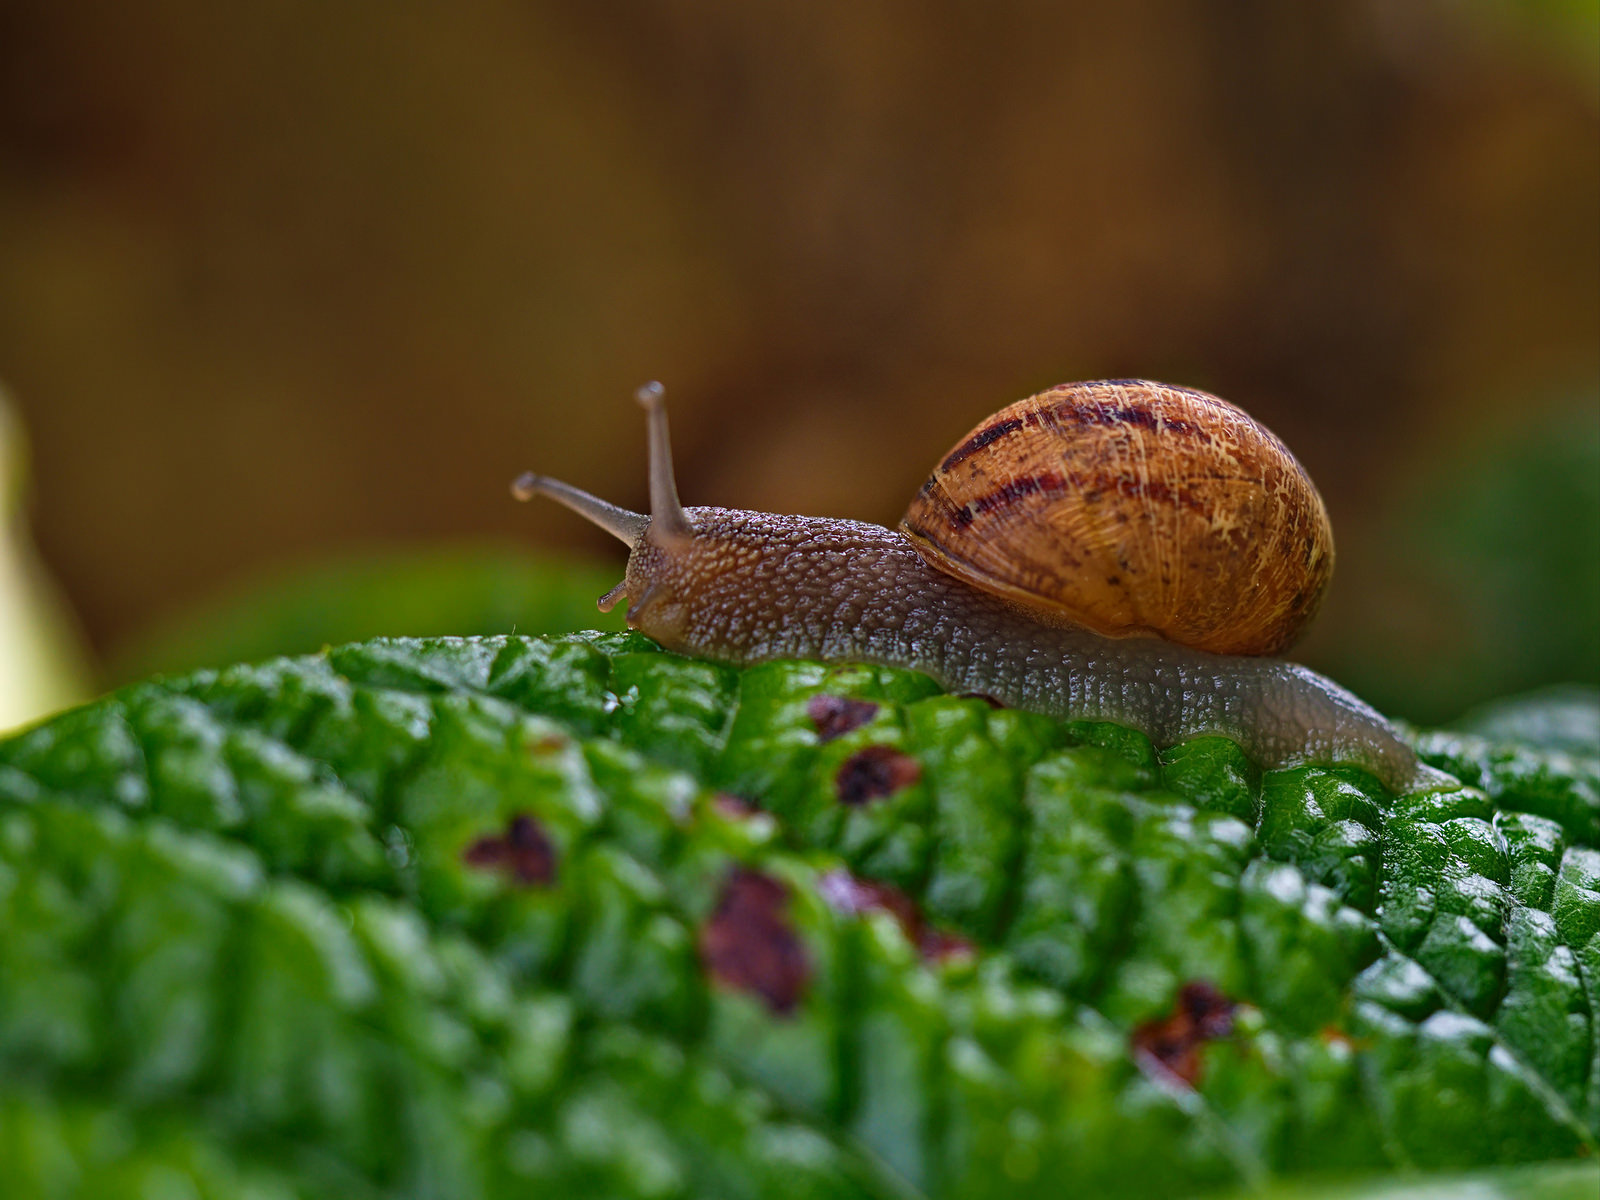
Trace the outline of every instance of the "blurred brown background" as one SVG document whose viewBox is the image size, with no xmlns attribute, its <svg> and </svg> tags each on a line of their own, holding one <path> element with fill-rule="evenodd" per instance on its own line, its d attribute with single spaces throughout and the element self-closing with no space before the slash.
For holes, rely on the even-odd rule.
<svg viewBox="0 0 1600 1200">
<path fill-rule="evenodd" d="M 978 418 L 1016 397 L 1063 380 L 1140 374 L 1205 387 L 1244 405 L 1288 440 L 1326 494 L 1339 540 L 1340 569 L 1321 625 L 1298 654 L 1403 715 L 1438 721 L 1496 691 L 1600 674 L 1600 526 L 1600 312 L 1600 27 L 1592 0 L 1502 6 L 1438 0 L 1010 3 L 473 0 L 445 5 L 0 0 L 0 371 L 33 441 L 33 536 L 104 659 L 266 568 L 385 545 L 494 538 L 604 553 L 605 540 L 552 506 L 513 506 L 505 481 L 533 465 L 635 506 L 644 505 L 643 430 L 630 390 L 648 377 L 668 383 L 685 500 L 893 521 L 930 463 Z"/>
</svg>

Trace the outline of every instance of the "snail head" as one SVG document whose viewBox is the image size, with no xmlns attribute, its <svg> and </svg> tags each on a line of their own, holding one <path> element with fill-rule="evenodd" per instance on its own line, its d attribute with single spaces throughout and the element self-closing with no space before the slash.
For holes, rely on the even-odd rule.
<svg viewBox="0 0 1600 1200">
<path fill-rule="evenodd" d="M 524 473 L 511 484 L 512 496 L 524 501 L 540 495 L 553 499 L 619 539 L 630 548 L 624 579 L 597 601 L 601 612 L 610 612 L 620 600 L 629 602 L 628 624 L 660 640 L 679 631 L 687 616 L 684 598 L 717 555 L 709 537 L 698 532 L 680 502 L 674 477 L 663 388 L 659 382 L 650 382 L 637 389 L 636 398 L 646 412 L 648 429 L 650 513 L 630 511 L 559 480 L 531 472 Z"/>
</svg>

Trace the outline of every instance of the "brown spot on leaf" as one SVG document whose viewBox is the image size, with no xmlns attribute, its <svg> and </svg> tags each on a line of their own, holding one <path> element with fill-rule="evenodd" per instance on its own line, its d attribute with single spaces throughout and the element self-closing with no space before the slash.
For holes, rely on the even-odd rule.
<svg viewBox="0 0 1600 1200">
<path fill-rule="evenodd" d="M 511 817 L 503 834 L 480 837 L 463 851 L 463 860 L 468 866 L 499 869 L 517 884 L 524 886 L 549 885 L 556 878 L 556 856 L 554 848 L 539 823 L 528 813 L 518 813 Z"/>
<path fill-rule="evenodd" d="M 726 816 L 737 818 L 744 818 L 756 815 L 762 811 L 759 805 L 747 798 L 728 792 L 717 792 L 713 797 L 712 803 L 719 812 Z"/>
<path fill-rule="evenodd" d="M 701 931 L 699 948 L 702 962 L 713 979 L 728 986 L 759 995 L 774 1013 L 787 1016 L 795 1010 L 809 981 L 810 967 L 802 944 L 788 917 L 789 890 L 781 880 L 754 870 L 738 868 L 726 880 L 714 910 Z"/>
<path fill-rule="evenodd" d="M 876 744 L 864 748 L 852 755 L 841 764 L 836 776 L 836 792 L 840 802 L 857 807 L 873 799 L 890 796 L 920 779 L 921 767 L 917 760 L 888 745 Z"/>
<path fill-rule="evenodd" d="M 983 701 L 991 708 L 997 710 L 1007 708 L 1006 704 L 995 696 L 982 692 L 971 691 L 958 694 L 961 699 L 974 699 Z"/>
<path fill-rule="evenodd" d="M 924 931 L 917 943 L 923 958 L 928 961 L 939 962 L 954 958 L 972 958 L 976 953 L 976 946 L 971 940 L 947 930 L 929 928 Z"/>
<path fill-rule="evenodd" d="M 891 913 L 904 929 L 920 928 L 921 916 L 914 901 L 901 890 L 891 885 L 857 877 L 842 868 L 825 873 L 819 880 L 818 889 L 831 908 L 840 913 L 855 914 L 871 911 L 885 911 Z"/>
<path fill-rule="evenodd" d="M 1206 981 L 1194 981 L 1182 985 L 1172 1015 L 1138 1026 L 1130 1037 L 1137 1058 L 1192 1087 L 1198 1083 L 1201 1072 L 1200 1048 L 1209 1041 L 1228 1036 L 1232 1030 L 1236 1002 Z"/>
<path fill-rule="evenodd" d="M 825 694 L 812 696 L 807 705 L 807 714 L 817 730 L 821 741 L 826 742 L 850 732 L 870 722 L 879 710 L 878 704 L 869 701 Z"/>
<path fill-rule="evenodd" d="M 566 748 L 570 743 L 568 738 L 558 732 L 545 732 L 531 739 L 528 743 L 528 749 L 530 754 L 536 757 L 544 756 L 558 752 Z"/>
<path fill-rule="evenodd" d="M 972 955 L 975 951 L 974 944 L 959 935 L 930 927 L 914 900 L 899 889 L 884 883 L 859 878 L 840 868 L 821 876 L 818 886 L 823 898 L 835 911 L 851 914 L 879 911 L 887 912 L 894 917 L 908 941 L 915 945 L 925 961 L 941 961 L 947 958 Z"/>
<path fill-rule="evenodd" d="M 1325 1044 L 1353 1051 L 1366 1049 L 1368 1045 L 1367 1040 L 1353 1037 L 1345 1031 L 1340 1029 L 1336 1026 L 1330 1024 L 1321 1029 L 1318 1036 Z"/>
</svg>

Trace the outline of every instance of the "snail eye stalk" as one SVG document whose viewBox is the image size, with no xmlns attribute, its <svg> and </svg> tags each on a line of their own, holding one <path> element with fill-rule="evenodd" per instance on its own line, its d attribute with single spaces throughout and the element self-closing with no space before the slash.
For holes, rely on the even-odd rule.
<svg viewBox="0 0 1600 1200">
<path fill-rule="evenodd" d="M 637 400 L 646 411 L 649 447 L 650 535 L 654 540 L 692 537 L 693 529 L 679 499 L 673 467 L 663 385 L 653 380 L 640 387 L 635 394 Z"/>
<path fill-rule="evenodd" d="M 512 495 L 521 502 L 543 495 L 554 500 L 621 540 L 631 548 L 638 543 L 650 521 L 649 517 L 618 506 L 556 479 L 527 471 L 514 480 L 511 486 Z"/>
<path fill-rule="evenodd" d="M 634 396 L 646 411 L 649 451 L 650 514 L 640 514 L 611 503 L 557 479 L 526 471 L 511 483 L 512 496 L 523 502 L 539 495 L 553 499 L 635 549 L 646 536 L 654 544 L 667 545 L 693 536 L 693 528 L 679 500 L 673 468 L 663 386 L 653 381 L 640 387 Z"/>
</svg>

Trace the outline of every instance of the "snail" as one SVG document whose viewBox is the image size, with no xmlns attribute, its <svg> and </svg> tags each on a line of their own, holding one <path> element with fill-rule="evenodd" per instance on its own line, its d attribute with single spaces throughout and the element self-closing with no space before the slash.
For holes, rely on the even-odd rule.
<svg viewBox="0 0 1600 1200">
<path fill-rule="evenodd" d="M 637 392 L 648 423 L 650 514 L 634 513 L 546 475 L 523 474 L 511 486 L 516 498 L 553 498 L 629 545 L 624 581 L 599 600 L 602 612 L 626 598 L 628 623 L 669 650 L 739 665 L 789 658 L 868 662 L 922 671 L 951 692 L 985 694 L 1002 703 L 1066 719 L 1106 720 L 1139 729 L 1161 748 L 1205 732 L 1229 736 L 1265 768 L 1340 761 L 1363 767 L 1396 791 L 1445 785 L 1374 709 L 1320 674 L 1273 656 L 1290 646 L 1316 611 L 1334 565 L 1331 529 L 1320 495 L 1285 445 L 1239 409 L 1209 394 L 1140 379 L 1065 384 L 1012 404 L 976 427 L 936 466 L 896 530 L 858 521 L 681 505 L 673 473 L 662 388 L 653 382 Z"/>
</svg>

